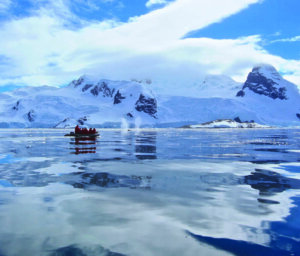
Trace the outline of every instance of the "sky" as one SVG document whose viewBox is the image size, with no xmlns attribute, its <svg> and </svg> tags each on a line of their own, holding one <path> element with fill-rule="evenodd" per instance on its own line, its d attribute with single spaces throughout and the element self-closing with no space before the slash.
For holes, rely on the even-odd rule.
<svg viewBox="0 0 300 256">
<path fill-rule="evenodd" d="M 300 0 L 131 0 L 0 0 L 0 91 L 5 91 L 21 86 L 38 86 L 42 85 L 63 86 L 84 74 L 89 74 L 99 78 L 124 80 L 135 79 L 150 79 L 161 82 L 160 86 L 167 90 L 171 90 L 175 83 L 184 90 L 194 81 L 200 80 L 207 74 L 225 74 L 240 82 L 245 81 L 247 75 L 256 64 L 265 63 L 273 65 L 286 79 L 300 86 L 300 4 Z"/>
</svg>

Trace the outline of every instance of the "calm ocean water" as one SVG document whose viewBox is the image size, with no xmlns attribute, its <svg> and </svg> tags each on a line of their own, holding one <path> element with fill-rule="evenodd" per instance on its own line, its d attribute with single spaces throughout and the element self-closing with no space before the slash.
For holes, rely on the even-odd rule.
<svg viewBox="0 0 300 256">
<path fill-rule="evenodd" d="M 300 255 L 300 129 L 222 129 L 200 130 L 164 129 L 134 130 L 100 130 L 101 136 L 94 140 L 82 140 L 63 136 L 70 130 L 48 129 L 0 129 L 0 256 L 65 256 L 126 255 L 130 256 L 223 255 L 253 256 L 260 255 Z"/>
</svg>

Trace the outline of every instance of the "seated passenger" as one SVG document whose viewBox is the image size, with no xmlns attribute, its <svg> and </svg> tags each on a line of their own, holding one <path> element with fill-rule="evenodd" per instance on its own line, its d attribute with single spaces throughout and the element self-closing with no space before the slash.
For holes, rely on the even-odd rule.
<svg viewBox="0 0 300 256">
<path fill-rule="evenodd" d="M 78 125 L 75 127 L 75 134 L 81 133 L 80 132 L 81 130 Z"/>
</svg>

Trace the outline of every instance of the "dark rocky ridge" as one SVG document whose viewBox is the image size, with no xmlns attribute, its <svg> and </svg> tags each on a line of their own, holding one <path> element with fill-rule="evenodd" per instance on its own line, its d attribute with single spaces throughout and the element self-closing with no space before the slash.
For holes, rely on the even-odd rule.
<svg viewBox="0 0 300 256">
<path fill-rule="evenodd" d="M 125 99 L 127 98 L 123 96 L 122 95 L 119 91 L 120 90 L 118 90 L 114 97 L 114 104 L 120 104 L 124 98 Z"/>
<path fill-rule="evenodd" d="M 84 82 L 84 77 L 80 77 L 79 79 L 75 80 L 74 79 L 71 83 L 72 86 L 73 84 L 74 88 L 78 87 L 80 85 Z"/>
<path fill-rule="evenodd" d="M 123 103 L 123 100 L 130 96 L 126 95 L 126 90 L 121 93 L 119 89 L 113 88 L 113 84 L 108 81 L 101 80 L 96 83 L 91 82 L 83 76 L 78 79 L 71 82 L 69 86 L 76 88 L 81 88 L 81 92 L 90 92 L 93 96 L 97 97 L 112 98 L 113 100 L 113 104 L 115 105 Z M 152 97 L 146 96 L 140 92 L 138 99 L 132 107 L 139 112 L 143 112 L 157 119 L 156 112 L 157 114 L 157 103 L 156 99 Z M 133 118 L 134 116 L 131 112 L 126 115 L 129 118 Z M 129 95 L 132 97 L 132 94 Z M 135 81 L 132 82 L 136 83 Z"/>
<path fill-rule="evenodd" d="M 70 118 L 66 118 L 62 121 L 61 121 L 55 125 L 54 124 L 53 128 L 57 128 L 66 123 L 70 120 Z M 66 128 L 68 126 L 66 125 L 62 127 Z"/>
<path fill-rule="evenodd" d="M 91 84 L 87 84 L 82 88 L 82 92 L 85 92 L 86 91 L 94 85 Z"/>
<path fill-rule="evenodd" d="M 262 95 L 264 95 L 273 99 L 287 100 L 288 99 L 286 95 L 286 88 L 284 87 L 279 87 L 279 84 L 275 81 L 267 77 L 261 71 L 261 67 L 255 67 L 248 75 L 247 79 L 243 86 L 242 90 L 239 91 L 236 96 L 239 97 L 244 97 L 245 95 L 245 89 L 247 88 L 255 93 Z M 270 73 L 276 77 L 280 77 L 279 73 L 271 66 L 267 68 L 273 73 Z"/>
<path fill-rule="evenodd" d="M 14 105 L 12 109 L 17 111 L 18 110 L 19 110 L 20 103 L 19 99 L 15 105 Z"/>
<path fill-rule="evenodd" d="M 113 95 L 115 91 L 114 87 L 113 89 L 112 89 L 108 87 L 107 83 L 103 82 L 98 83 L 92 90 L 91 88 L 90 92 L 95 96 L 98 96 L 101 92 L 103 97 L 113 97 Z M 87 88 L 89 88 L 93 86 L 92 84 L 90 87 Z M 82 91 L 84 89 L 83 87 Z M 87 84 L 86 86 L 88 86 Z"/>
<path fill-rule="evenodd" d="M 78 86 L 82 85 L 82 87 L 81 91 L 84 92 L 90 90 L 91 94 L 95 95 L 93 96 L 98 96 L 101 92 L 103 97 L 113 97 L 113 95 L 115 91 L 115 88 L 111 89 L 106 82 L 102 81 L 98 82 L 97 84 L 87 83 L 84 77 L 85 76 L 83 76 L 76 80 L 74 80 L 72 81 L 69 86 L 73 86 L 75 88 L 80 87 Z"/>
<path fill-rule="evenodd" d="M 87 120 L 87 117 L 85 116 L 83 117 L 82 117 L 77 120 L 78 124 L 83 125 L 84 125 Z"/>
<path fill-rule="evenodd" d="M 138 100 L 135 104 L 135 109 L 140 112 L 144 112 L 154 117 L 154 118 L 158 118 L 156 117 L 157 109 L 157 102 L 155 98 L 153 98 L 147 97 L 142 94 L 141 94 Z"/>
<path fill-rule="evenodd" d="M 36 117 L 36 115 L 34 111 L 35 110 L 30 110 L 27 114 L 28 121 L 30 122 L 34 122 Z"/>
</svg>

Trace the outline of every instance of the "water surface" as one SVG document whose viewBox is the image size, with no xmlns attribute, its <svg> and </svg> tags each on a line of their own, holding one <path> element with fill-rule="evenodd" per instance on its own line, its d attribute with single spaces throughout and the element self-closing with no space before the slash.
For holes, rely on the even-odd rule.
<svg viewBox="0 0 300 256">
<path fill-rule="evenodd" d="M 63 136 L 69 130 L 49 129 L 0 129 L 0 256 L 31 255 L 134 255 L 211 255 L 300 255 L 300 129 L 219 129 L 197 130 L 166 129 L 132 130 L 101 130 L 101 137 L 89 140 L 82 140 Z"/>
</svg>

